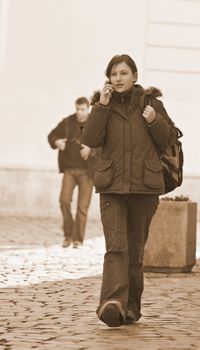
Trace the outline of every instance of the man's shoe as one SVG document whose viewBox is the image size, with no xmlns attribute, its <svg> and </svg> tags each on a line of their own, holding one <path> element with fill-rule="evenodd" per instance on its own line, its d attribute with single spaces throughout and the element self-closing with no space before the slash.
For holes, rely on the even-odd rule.
<svg viewBox="0 0 200 350">
<path fill-rule="evenodd" d="M 74 241 L 73 244 L 73 248 L 78 248 L 83 245 L 82 244 L 80 241 Z"/>
<path fill-rule="evenodd" d="M 101 314 L 101 320 L 110 327 L 120 327 L 124 322 L 123 317 L 118 306 L 115 302 L 109 302 L 103 308 Z"/>
<path fill-rule="evenodd" d="M 71 240 L 69 239 L 65 239 L 63 243 L 62 247 L 65 248 L 69 247 L 71 244 Z"/>
</svg>

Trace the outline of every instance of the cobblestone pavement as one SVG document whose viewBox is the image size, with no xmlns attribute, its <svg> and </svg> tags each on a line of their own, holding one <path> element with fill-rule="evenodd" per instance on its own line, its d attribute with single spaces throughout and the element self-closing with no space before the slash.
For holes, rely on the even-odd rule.
<svg viewBox="0 0 200 350">
<path fill-rule="evenodd" d="M 73 279 L 89 276 L 97 275 L 101 272 L 104 249 L 105 248 L 103 237 L 94 237 L 93 229 L 96 225 L 92 222 L 89 222 L 87 238 L 83 247 L 79 249 L 74 249 L 71 247 L 67 249 L 62 249 L 62 244 L 63 236 L 60 228 L 60 224 L 58 220 L 36 219 L 20 218 L 22 219 L 12 218 L 5 218 L 1 218 L 0 231 L 0 272 L 1 274 L 0 287 L 11 287 L 56 280 Z M 99 232 L 97 226 L 96 234 L 101 233 L 99 225 Z"/>
<path fill-rule="evenodd" d="M 145 274 L 145 290 L 143 298 L 143 317 L 137 324 L 116 329 L 108 328 L 96 318 L 95 311 L 98 302 L 101 279 L 100 275 L 102 267 L 103 251 L 102 239 L 99 235 L 101 231 L 99 223 L 90 222 L 88 226 L 88 239 L 84 247 L 79 250 L 61 248 L 62 236 L 58 220 L 47 219 L 9 218 L 2 217 L 0 221 L 0 267 L 1 271 L 0 298 L 0 350 L 18 349 L 23 350 L 33 349 L 62 350 L 103 350 L 187 350 L 200 349 L 200 265 L 199 261 L 191 274 L 176 274 L 172 275 L 154 274 Z M 42 258 L 44 254 L 46 258 Z M 16 259 L 16 267 L 14 263 Z"/>
</svg>

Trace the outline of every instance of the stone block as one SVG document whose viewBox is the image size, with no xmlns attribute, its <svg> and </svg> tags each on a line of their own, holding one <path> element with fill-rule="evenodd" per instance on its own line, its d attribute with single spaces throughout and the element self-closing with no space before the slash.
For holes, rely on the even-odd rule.
<svg viewBox="0 0 200 350">
<path fill-rule="evenodd" d="M 165 201 L 161 200 L 157 211 L 153 218 L 150 228 L 149 237 L 145 249 L 144 261 L 145 271 L 160 272 L 189 272 L 196 263 L 196 236 L 197 214 L 197 204 L 189 201 Z"/>
</svg>

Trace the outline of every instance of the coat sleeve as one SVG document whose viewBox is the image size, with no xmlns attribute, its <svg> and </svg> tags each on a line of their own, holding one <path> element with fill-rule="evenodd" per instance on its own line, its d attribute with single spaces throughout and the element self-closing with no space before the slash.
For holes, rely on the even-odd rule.
<svg viewBox="0 0 200 350">
<path fill-rule="evenodd" d="M 148 129 L 150 134 L 156 143 L 160 146 L 165 148 L 172 145 L 176 143 L 177 139 L 178 136 L 176 130 L 169 123 L 169 119 L 170 119 L 164 107 L 162 102 L 159 100 L 156 100 L 152 101 L 152 107 L 155 109 L 156 113 L 156 119 L 153 123 L 147 124 Z"/>
<path fill-rule="evenodd" d="M 55 144 L 55 141 L 59 139 L 66 138 L 65 127 L 65 123 L 64 118 L 48 135 L 48 141 L 51 147 L 51 148 L 55 149 L 57 148 Z"/>
<path fill-rule="evenodd" d="M 110 107 L 97 104 L 92 109 L 84 130 L 82 138 L 82 143 L 92 148 L 97 148 L 103 146 L 105 141 L 106 135 L 106 128 L 109 116 L 110 111 Z"/>
</svg>

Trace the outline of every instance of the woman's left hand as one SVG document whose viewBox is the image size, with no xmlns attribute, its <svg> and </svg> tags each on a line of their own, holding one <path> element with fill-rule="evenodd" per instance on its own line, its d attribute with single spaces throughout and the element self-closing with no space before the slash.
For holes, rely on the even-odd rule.
<svg viewBox="0 0 200 350">
<path fill-rule="evenodd" d="M 156 118 L 156 113 L 154 109 L 154 108 L 149 105 L 147 105 L 144 110 L 142 116 L 143 114 L 143 116 L 147 122 L 148 123 L 152 123 Z"/>
</svg>

